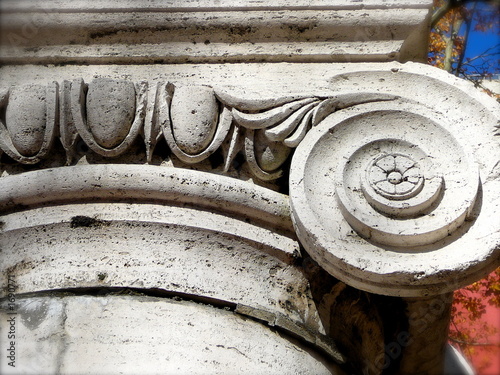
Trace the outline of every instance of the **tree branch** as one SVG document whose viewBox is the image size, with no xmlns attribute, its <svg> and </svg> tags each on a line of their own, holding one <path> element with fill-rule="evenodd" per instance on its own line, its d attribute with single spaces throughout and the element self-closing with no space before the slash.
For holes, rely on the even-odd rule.
<svg viewBox="0 0 500 375">
<path fill-rule="evenodd" d="M 453 19 L 450 26 L 451 28 L 449 37 L 443 36 L 444 41 L 445 40 L 446 44 L 444 60 L 444 70 L 451 73 L 453 69 L 453 56 L 455 41 L 458 37 L 458 33 L 461 27 L 463 21 L 461 18 L 457 18 L 457 14 L 453 14 Z"/>
<path fill-rule="evenodd" d="M 449 340 L 459 344 L 470 346 L 496 346 L 500 347 L 500 343 L 497 344 L 493 343 L 483 343 L 469 342 L 460 340 L 450 337 L 449 336 Z"/>
<path fill-rule="evenodd" d="M 431 24 L 430 22 L 431 29 L 435 27 L 440 20 L 445 16 L 447 12 L 453 8 L 453 7 L 452 3 L 456 2 L 451 0 L 446 2 L 443 6 L 437 9 L 434 13 L 431 18 Z"/>
</svg>

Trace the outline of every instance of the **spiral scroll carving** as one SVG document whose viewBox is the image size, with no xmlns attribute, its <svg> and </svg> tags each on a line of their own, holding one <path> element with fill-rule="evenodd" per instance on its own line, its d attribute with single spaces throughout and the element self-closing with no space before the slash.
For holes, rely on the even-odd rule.
<svg viewBox="0 0 500 375">
<path fill-rule="evenodd" d="M 475 281 L 498 264 L 500 237 L 499 223 L 488 219 L 498 215 L 500 201 L 498 197 L 499 166 L 498 157 L 498 119 L 493 104 L 455 87 L 455 81 L 429 71 L 429 76 L 391 71 L 344 73 L 330 82 L 325 96 L 309 91 L 308 95 L 283 94 L 278 87 L 270 97 L 262 98 L 254 91 L 251 99 L 245 97 L 245 88 L 172 83 L 161 81 L 145 82 L 98 78 L 88 82 L 78 80 L 8 87 L 0 90 L 0 174 L 21 173 L 29 168 L 15 164 L 36 164 L 30 169 L 59 167 L 65 164 L 129 163 L 190 168 L 228 175 L 274 188 L 283 187 L 288 169 L 291 210 L 297 236 L 308 252 L 331 274 L 358 288 L 381 294 L 415 296 L 443 293 Z M 450 96 L 433 103 L 444 90 L 450 90 Z M 457 284 L 447 285 L 451 277 Z"/>
<path fill-rule="evenodd" d="M 477 167 L 454 137 L 436 122 L 414 113 L 387 110 L 366 113 L 347 119 L 318 140 L 311 151 L 307 163 L 312 167 L 307 170 L 313 177 L 305 181 L 316 186 L 319 180 L 329 181 L 328 186 L 335 185 L 335 202 L 347 222 L 363 237 L 376 243 L 395 246 L 415 246 L 431 244 L 449 235 L 464 222 L 474 205 L 478 189 L 479 179 Z M 340 147 L 326 155 L 315 150 L 335 149 L 334 145 L 356 143 L 353 147 Z M 325 192 L 325 199 L 332 194 Z"/>
<path fill-rule="evenodd" d="M 346 220 L 360 235 L 377 243 L 396 246 L 415 246 L 433 243 L 447 236 L 463 223 L 474 204 L 479 182 L 477 169 L 453 138 L 436 124 L 430 123 L 435 132 L 443 132 L 443 138 L 449 141 L 448 147 L 459 157 L 450 161 L 448 154 L 435 149 L 439 145 L 433 145 L 431 140 L 425 147 L 427 151 L 413 143 L 404 140 L 405 136 L 394 131 L 391 135 L 399 138 L 368 139 L 364 145 L 352 150 L 338 169 L 335 176 L 336 196 L 341 210 Z M 416 117 L 414 121 L 424 121 Z"/>
<path fill-rule="evenodd" d="M 439 277 L 432 274 L 448 267 L 460 253 L 460 262 L 466 262 L 479 254 L 460 249 L 460 242 L 475 232 L 470 230 L 481 211 L 481 194 L 479 168 L 460 133 L 451 133 L 453 126 L 427 109 L 414 103 L 392 102 L 388 104 L 380 102 L 362 105 L 329 116 L 317 127 L 309 132 L 297 149 L 292 160 L 290 180 L 290 195 L 294 222 L 299 238 L 309 253 L 333 275 L 356 287 L 378 293 L 393 295 L 419 295 L 437 287 Z M 441 288 L 457 288 L 440 285 Z"/>
</svg>

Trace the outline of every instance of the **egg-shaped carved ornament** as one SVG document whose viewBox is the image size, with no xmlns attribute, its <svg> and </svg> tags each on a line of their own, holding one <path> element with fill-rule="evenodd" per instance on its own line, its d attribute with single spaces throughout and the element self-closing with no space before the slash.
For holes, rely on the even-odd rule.
<svg viewBox="0 0 500 375">
<path fill-rule="evenodd" d="M 97 78 L 87 84 L 80 80 L 76 80 L 71 83 L 71 112 L 76 130 L 85 143 L 95 152 L 104 156 L 111 157 L 120 155 L 131 145 L 139 133 L 143 125 L 146 111 L 147 86 L 146 82 L 133 83 L 129 81 L 104 78 Z"/>
<path fill-rule="evenodd" d="M 0 119 L 0 148 L 12 158 L 20 163 L 31 164 L 39 162 L 50 150 L 56 129 L 58 104 L 58 84 L 54 82 L 46 86 L 37 84 L 32 84 L 12 87 L 0 93 L 0 108 L 5 114 L 4 119 Z"/>
<path fill-rule="evenodd" d="M 213 89 L 207 86 L 181 86 L 174 91 L 171 104 L 172 132 L 178 147 L 187 154 L 194 155 L 199 153 L 206 149 L 214 137 L 219 113 L 219 107 Z"/>
<path fill-rule="evenodd" d="M 125 139 L 129 132 L 135 115 L 136 95 L 133 82 L 123 80 L 99 79 L 89 83 L 86 98 L 86 108 L 88 128 L 94 137 L 96 143 L 105 148 L 110 149 L 115 147 L 121 143 Z"/>
<path fill-rule="evenodd" d="M 365 104 L 332 114 L 310 131 L 297 149 L 292 160 L 290 178 L 290 195 L 293 221 L 299 238 L 308 252 L 332 275 L 358 288 L 380 294 L 404 296 L 418 296 L 448 292 L 474 280 L 482 268 L 491 269 L 499 239 L 492 235 L 482 244 L 478 239 L 491 223 L 485 205 L 478 164 L 474 159 L 468 139 L 443 117 L 426 107 L 400 100 L 389 104 L 379 103 Z M 485 227 L 481 228 L 480 220 L 485 220 Z"/>
<path fill-rule="evenodd" d="M 219 102 L 212 87 L 200 85 L 189 85 L 177 87 L 170 83 L 160 84 L 157 90 L 157 109 L 159 126 L 171 151 L 183 162 L 189 164 L 199 163 L 207 158 L 219 148 L 229 132 L 233 119 L 230 109 L 226 106 Z"/>
</svg>

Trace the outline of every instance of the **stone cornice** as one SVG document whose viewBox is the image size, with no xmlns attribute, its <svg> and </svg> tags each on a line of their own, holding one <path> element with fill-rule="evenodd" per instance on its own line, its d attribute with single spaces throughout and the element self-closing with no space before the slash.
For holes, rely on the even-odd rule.
<svg viewBox="0 0 500 375">
<path fill-rule="evenodd" d="M 412 9 L 428 8 L 433 1 L 427 0 L 394 0 L 389 2 L 384 0 L 301 0 L 292 3 L 287 0 L 225 0 L 219 1 L 201 0 L 151 0 L 146 3 L 129 0 L 100 0 L 89 3 L 85 0 L 74 0 L 70 2 L 58 0 L 47 0 L 42 4 L 38 2 L 21 2 L 14 0 L 3 0 L 0 6 L 0 10 L 4 12 L 35 11 L 66 12 L 104 12 L 145 11 L 157 11 L 161 10 L 167 12 L 212 11 L 235 10 L 296 10 L 319 9 L 323 10 L 332 9 L 348 9 L 352 10 L 363 9 L 389 9 L 393 8 Z"/>
<path fill-rule="evenodd" d="M 1 26 L 0 61 L 5 64 L 114 64 L 258 62 L 348 62 L 425 60 L 427 17 L 432 2 L 427 0 L 390 2 L 375 0 L 360 1 L 300 1 L 293 4 L 289 2 L 251 1 L 196 2 L 182 1 L 161 2 L 103 1 L 90 3 L 78 1 L 72 2 L 51 1 L 42 3 L 1 1 Z M 365 12 L 361 18 L 356 11 L 361 9 Z"/>
</svg>

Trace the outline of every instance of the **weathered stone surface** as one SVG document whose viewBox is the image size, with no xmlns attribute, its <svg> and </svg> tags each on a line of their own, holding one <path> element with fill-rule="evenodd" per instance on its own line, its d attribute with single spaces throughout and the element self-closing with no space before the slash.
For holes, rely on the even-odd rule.
<svg viewBox="0 0 500 375">
<path fill-rule="evenodd" d="M 291 166 L 290 193 L 293 217 L 298 236 L 308 252 L 333 275 L 356 287 L 376 293 L 403 296 L 433 295 L 451 291 L 476 279 L 482 267 L 484 274 L 498 266 L 499 236 L 498 221 L 492 220 L 499 208 L 498 193 L 498 163 L 500 159 L 498 139 L 492 135 L 498 122 L 497 105 L 488 98 L 455 89 L 445 98 L 456 102 L 455 108 L 450 108 L 438 99 L 442 91 L 436 90 L 432 96 L 429 90 L 429 78 L 439 85 L 455 83 L 452 78 L 438 71 L 417 77 L 396 70 L 386 73 L 344 74 L 333 80 L 339 91 L 362 86 L 400 96 L 399 100 L 364 104 L 333 113 L 308 133 L 295 152 Z M 404 180 L 408 162 L 418 166 L 418 173 Z"/>
<path fill-rule="evenodd" d="M 2 359 L 1 369 L 4 374 L 34 373 L 53 374 L 108 374 L 112 373 L 135 374 L 139 373 L 154 374 L 167 373 L 184 374 L 253 374 L 257 373 L 274 374 L 344 374 L 335 365 L 287 336 L 271 330 L 262 324 L 229 311 L 191 302 L 135 295 L 79 296 L 67 296 L 20 297 L 16 302 L 16 367 L 12 368 Z M 6 307 L 4 303 L 0 312 L 0 323 L 4 333 L 7 322 Z M 0 341 L 3 348 L 7 347 L 6 337 L 2 334 Z"/>
<path fill-rule="evenodd" d="M 136 202 L 149 203 L 153 202 L 174 203 L 182 206 L 195 207 L 216 212 L 224 212 L 229 216 L 251 223 L 255 223 L 288 235 L 293 236 L 293 230 L 287 196 L 253 184 L 222 176 L 178 168 L 163 168 L 155 166 L 135 165 L 81 165 L 71 167 L 37 171 L 5 177 L 2 181 L 4 189 L 0 190 L 0 208 L 2 212 L 15 210 L 19 208 L 36 207 L 41 205 L 83 202 L 94 202 L 100 199 L 118 202 L 132 199 Z M 35 180 L 38 184 L 29 184 L 30 180 Z"/>
<path fill-rule="evenodd" d="M 18 294 L 49 289 L 114 286 L 169 290 L 254 306 L 270 311 L 277 311 L 320 328 L 312 310 L 308 313 L 310 322 L 303 321 L 303 309 L 308 303 L 307 282 L 292 264 L 299 245 L 287 237 L 271 233 L 267 230 L 219 215 L 186 208 L 180 209 L 144 204 L 139 205 L 121 204 L 88 204 L 65 206 L 30 211 L 28 217 L 7 215 L 3 218 L 5 231 L 2 235 L 2 275 L 17 278 L 19 286 Z M 286 288 L 293 288 L 296 301 L 292 299 Z"/>
<path fill-rule="evenodd" d="M 123 80 L 100 79 L 96 79 L 89 83 L 86 95 L 86 105 L 85 105 L 87 125 L 96 141 L 101 146 L 107 148 L 112 148 L 117 146 L 125 139 L 129 132 L 135 116 L 136 93 L 132 82 Z"/>
<path fill-rule="evenodd" d="M 254 137 L 253 144 L 256 160 L 259 166 L 266 172 L 272 172 L 280 168 L 289 156 L 291 151 L 289 147 L 280 142 L 269 141 L 261 130 L 257 130 Z"/>
<path fill-rule="evenodd" d="M 187 154 L 197 154 L 201 152 L 209 145 L 213 138 L 217 126 L 219 110 L 217 102 L 212 88 L 205 86 L 183 86 L 175 88 L 173 95 L 170 112 L 172 124 L 172 132 L 178 147 Z"/>
<path fill-rule="evenodd" d="M 12 89 L 9 95 L 9 103 L 6 109 L 5 118 L 6 126 L 14 147 L 21 155 L 28 156 L 32 156 L 39 152 L 43 143 L 47 119 L 46 88 L 40 85 L 32 85 L 20 86 Z"/>
<path fill-rule="evenodd" d="M 498 125 L 494 102 L 473 91 L 472 86 L 421 64 L 359 64 L 355 62 L 425 60 L 430 0 L 386 1 L 379 0 L 247 1 L 133 1 L 64 2 L 55 0 L 34 4 L 1 1 L 0 62 L 38 65 L 1 66 L 0 113 L 16 103 L 14 86 L 38 85 L 47 89 L 47 131 L 38 151 L 19 155 L 6 127 L 0 128 L 1 175 L 0 280 L 6 296 L 14 279 L 20 314 L 20 336 L 28 345 L 19 350 L 28 372 L 39 373 L 40 365 L 55 373 L 95 372 L 162 370 L 197 372 L 319 373 L 330 368 L 322 356 L 346 365 L 352 371 L 380 375 L 379 359 L 391 358 L 389 373 L 434 373 L 441 368 L 447 319 L 443 312 L 421 297 L 443 293 L 475 280 L 498 264 L 499 227 L 493 220 L 499 208 L 498 140 L 491 136 Z M 286 193 L 291 154 L 291 210 L 286 196 L 260 188 L 256 184 Z M 387 295 L 417 297 L 413 300 L 375 295 L 346 287 L 331 274 L 358 288 Z M 310 273 L 296 237 L 317 262 Z M 411 313 L 429 322 L 423 331 Z M 410 334 L 413 346 L 400 342 L 401 335 Z M 206 305 L 168 300 L 185 297 Z M 116 96 L 107 94 L 115 83 L 121 87 Z M 119 290 L 124 296 L 102 296 Z M 137 292 L 164 298 L 138 297 Z M 139 354 L 140 358 L 131 365 L 130 356 Z M 208 302 L 235 312 L 215 309 Z M 61 140 L 51 146 L 52 134 Z M 46 364 L 36 353 L 46 353 Z M 296 63 L 259 64 L 263 61 Z M 63 167 L 66 162 L 82 166 Z"/>
<path fill-rule="evenodd" d="M 46 4 L 29 4 L 19 3 L 14 0 L 5 0 L 2 4 L 2 9 L 7 10 L 17 9 L 22 10 L 30 9 L 39 10 L 82 10 L 105 11 L 111 8 L 116 10 L 131 11 L 141 9 L 167 9 L 172 8 L 181 11 L 186 11 L 201 8 L 205 9 L 209 8 L 220 11 L 225 8 L 232 9 L 230 8 L 250 10 L 258 6 L 273 9 L 280 10 L 284 8 L 299 9 L 307 7 L 328 7 L 334 9 L 340 8 L 359 9 L 382 8 L 386 9 L 397 8 L 426 8 L 430 5 L 430 0 L 395 0 L 388 2 L 385 0 L 298 0 L 291 4 L 289 0 L 262 0 L 258 2 L 254 0 L 220 0 L 215 4 L 210 0 L 186 0 L 179 4 L 174 0 L 151 0 L 147 2 L 139 2 L 131 0 L 102 0 L 97 3 L 88 4 L 85 0 L 75 0 L 70 3 L 59 0 L 48 0 Z"/>
<path fill-rule="evenodd" d="M 19 283 L 18 294 L 50 289 L 94 287 L 127 287 L 162 290 L 195 295 L 248 306 L 275 314 L 281 314 L 313 331 L 324 332 L 308 290 L 308 282 L 295 263 L 300 254 L 298 245 L 292 233 L 286 196 L 246 184 L 218 176 L 185 170 L 180 174 L 160 174 L 155 180 L 156 167 L 132 166 L 88 166 L 75 168 L 81 172 L 65 174 L 73 168 L 54 169 L 52 176 L 36 185 L 27 185 L 22 181 L 7 194 L 22 193 L 18 198 L 6 197 L 5 202 L 13 199 L 25 206 L 51 202 L 51 206 L 3 216 L 1 243 L 2 255 L 2 283 L 7 283 L 6 277 L 15 277 Z M 134 196 L 135 203 L 92 203 L 96 198 L 113 197 L 118 200 Z M 38 190 L 35 194 L 23 190 L 21 186 Z M 41 200 L 23 200 L 29 196 L 37 197 Z M 128 174 L 116 173 L 121 169 Z M 75 175 L 83 176 L 80 182 Z"/>
<path fill-rule="evenodd" d="M 351 268 L 339 270 L 338 277 L 346 277 L 357 286 L 375 281 L 381 285 L 370 290 L 379 292 L 414 295 L 441 292 L 455 288 L 472 281 L 498 264 L 495 221 L 490 220 L 495 214 L 498 204 L 497 184 L 498 138 L 491 136 L 497 123 L 496 114 L 488 109 L 498 106 L 493 100 L 473 91 L 470 85 L 432 68 L 416 64 L 338 66 L 317 64 L 307 65 L 311 74 L 307 80 L 279 80 L 276 65 L 255 65 L 247 66 L 188 66 L 177 68 L 176 73 L 155 67 L 144 68 L 142 72 L 158 80 L 175 80 L 197 85 L 208 80 L 218 87 L 217 92 L 225 92 L 230 97 L 244 97 L 250 103 L 276 102 L 276 98 L 295 97 L 306 90 L 313 97 L 341 97 L 342 93 L 359 94 L 362 103 L 366 90 L 393 96 L 376 102 L 350 106 L 340 105 L 340 109 L 328 117 L 325 112 L 318 118 L 327 117 L 311 130 L 306 137 L 321 137 L 320 133 L 342 128 L 346 135 L 357 126 L 355 146 L 345 150 L 347 158 L 356 154 L 356 149 L 365 150 L 365 142 L 379 141 L 381 135 L 401 149 L 394 151 L 412 159 L 422 159 L 421 172 L 427 180 L 416 194 L 409 190 L 407 199 L 418 201 L 405 207 L 406 201 L 399 199 L 390 199 L 376 192 L 368 192 L 367 183 L 354 186 L 360 193 L 360 202 L 367 200 L 362 219 L 348 219 L 352 214 L 346 214 L 350 225 L 331 224 L 330 228 L 338 228 L 340 241 L 353 244 L 360 253 L 355 262 L 362 273 L 355 277 Z M 314 153 L 320 165 L 338 165 L 334 158 L 344 151 L 345 143 L 334 142 L 324 146 L 324 152 Z M 320 187 L 310 194 L 318 196 L 318 211 L 326 216 L 325 197 L 332 197 L 334 206 L 340 187 L 314 183 Z M 255 147 L 246 147 L 248 166 L 257 166 L 255 174 L 261 180 L 277 178 L 280 174 L 269 173 L 260 168 L 253 152 Z M 244 87 L 233 78 L 220 79 L 221 74 L 230 78 L 238 69 L 244 69 L 248 79 Z M 283 64 L 278 70 L 292 77 L 299 77 L 300 71 L 296 65 Z M 13 71 L 4 66 L 0 73 L 8 79 L 22 79 L 19 75 L 20 67 Z M 295 158 L 309 158 L 303 140 L 295 154 Z M 376 244 L 375 251 L 362 250 L 370 236 Z M 397 221 L 398 226 L 392 226 L 390 216 L 400 212 L 405 219 Z M 26 69 L 24 78 L 38 81 L 43 78 Z M 346 197 L 342 201 L 344 213 L 352 212 L 348 203 L 353 199 Z M 69 67 L 64 71 L 76 75 L 86 71 Z M 51 80 L 56 71 L 47 68 L 44 79 Z M 359 166 L 365 172 L 367 163 L 379 157 L 375 154 Z M 481 190 L 478 186 L 475 164 L 479 166 Z M 327 222 L 336 217 L 343 223 L 345 216 L 328 215 Z M 465 259 L 462 253 L 463 249 L 475 249 Z M 110 67 L 102 67 L 103 71 L 111 75 L 116 74 Z M 454 285 L 448 283 L 448 271 L 454 275 Z M 440 264 L 439 268 L 427 268 L 424 264 Z M 394 279 L 395 290 L 390 292 L 390 279 Z M 408 156 L 408 148 L 421 151 Z M 429 155 L 436 160 L 432 163 L 424 162 Z M 336 181 L 335 173 L 332 169 L 330 182 Z M 295 181 L 301 181 L 302 175 L 292 180 L 292 191 Z M 469 268 L 470 272 L 464 272 L 464 259 Z M 373 271 L 374 281 L 365 276 Z M 449 93 L 445 99 L 441 94 L 442 89 Z M 366 254 L 376 257 L 372 261 L 366 259 Z M 409 285 L 407 292 L 402 290 L 401 285 Z M 346 187 L 350 184 L 336 179 Z M 13 78 L 5 76 L 11 70 Z M 455 150 L 449 155 L 443 150 Z M 434 189 L 430 180 L 437 181 Z M 310 175 L 316 170 L 308 167 Z M 384 224 L 376 223 L 378 216 Z M 337 260 L 324 263 L 339 264 Z M 401 251 L 400 246 L 411 247 Z M 358 176 L 350 181 L 358 182 Z"/>
<path fill-rule="evenodd" d="M 8 0 L 1 3 L 1 39 L 0 54 L 2 62 L 48 64 L 68 61 L 93 64 L 158 63 L 269 61 L 280 62 L 340 62 L 425 60 L 427 40 L 427 18 L 432 0 L 394 1 L 369 0 L 357 1 L 312 1 L 303 0 L 292 3 L 288 1 L 196 1 L 181 2 L 175 1 L 132 2 L 128 0 L 113 2 L 104 1 L 90 6 L 83 1 L 66 3 L 58 0 L 53 0 L 28 8 L 21 2 Z"/>
<path fill-rule="evenodd" d="M 46 86 L 30 83 L 12 86 L 8 89 L 0 88 L 0 112 L 4 115 L 0 116 L 0 150 L 4 152 L 17 162 L 25 164 L 36 164 L 45 158 L 52 150 L 52 145 L 58 129 L 58 82 L 50 82 Z"/>
</svg>

